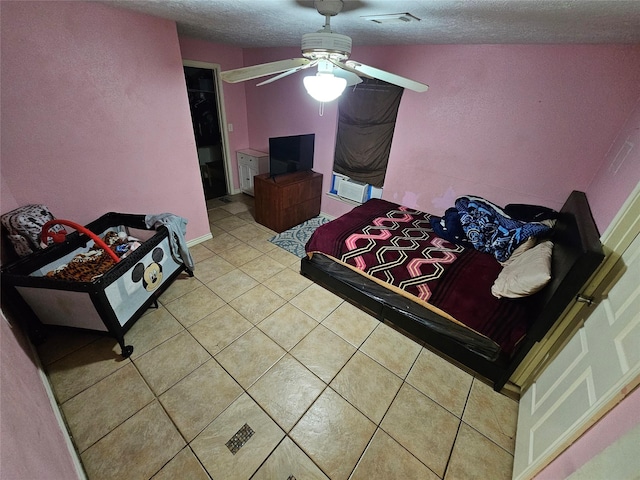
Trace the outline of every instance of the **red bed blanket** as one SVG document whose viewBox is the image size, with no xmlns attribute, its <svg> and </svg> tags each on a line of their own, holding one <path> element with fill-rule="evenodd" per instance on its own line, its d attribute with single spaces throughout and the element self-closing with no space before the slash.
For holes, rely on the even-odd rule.
<svg viewBox="0 0 640 480">
<path fill-rule="evenodd" d="M 430 214 L 379 199 L 372 199 L 339 218 L 318 227 L 306 245 L 306 251 L 310 254 L 322 253 L 369 277 L 392 286 L 390 288 L 413 300 L 454 319 L 472 330 L 493 340 L 508 356 L 526 332 L 532 306 L 525 300 L 498 299 L 491 294 L 491 287 L 502 267 L 491 254 L 479 252 L 473 248 L 452 244 L 436 235 L 430 225 Z"/>
</svg>

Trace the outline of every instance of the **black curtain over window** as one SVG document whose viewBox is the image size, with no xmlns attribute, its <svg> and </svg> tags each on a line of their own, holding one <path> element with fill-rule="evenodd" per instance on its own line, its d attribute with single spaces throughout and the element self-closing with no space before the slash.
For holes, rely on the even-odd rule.
<svg viewBox="0 0 640 480">
<path fill-rule="evenodd" d="M 399 105 L 404 89 L 377 79 L 363 79 L 363 82 L 351 88 L 347 88 L 339 100 L 339 112 L 334 165 L 334 171 L 361 182 L 367 183 L 379 188 L 383 186 Z"/>
</svg>

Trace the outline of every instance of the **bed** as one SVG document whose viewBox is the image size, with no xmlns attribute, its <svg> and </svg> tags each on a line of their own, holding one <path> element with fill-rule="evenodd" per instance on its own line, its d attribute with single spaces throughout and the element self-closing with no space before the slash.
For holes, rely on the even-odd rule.
<svg viewBox="0 0 640 480">
<path fill-rule="evenodd" d="M 531 348 L 542 339 L 580 292 L 582 287 L 605 257 L 585 194 L 574 190 L 554 219 L 553 228 L 539 230 L 536 238 L 511 229 L 509 239 L 501 242 L 496 250 L 483 251 L 472 236 L 473 227 L 464 222 L 466 238 L 456 241 L 433 227 L 445 222 L 430 214 L 378 199 L 373 199 L 317 229 L 306 245 L 307 254 L 301 261 L 301 274 L 342 297 L 381 320 L 392 324 L 446 358 L 450 359 L 490 382 L 496 391 L 500 391 Z M 517 284 L 522 276 L 523 259 L 534 251 L 541 251 L 543 243 L 548 253 L 548 279 L 532 293 L 514 296 L 509 293 L 492 292 L 509 269 Z M 519 224 L 527 227 L 539 223 L 518 220 Z M 509 220 L 503 209 L 495 208 Z M 519 270 L 512 270 L 517 262 Z"/>
</svg>

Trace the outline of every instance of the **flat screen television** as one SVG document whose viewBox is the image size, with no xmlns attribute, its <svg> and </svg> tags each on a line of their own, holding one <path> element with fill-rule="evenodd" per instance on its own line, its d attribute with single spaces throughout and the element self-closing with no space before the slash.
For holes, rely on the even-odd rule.
<svg viewBox="0 0 640 480">
<path fill-rule="evenodd" d="M 289 136 L 269 138 L 269 157 L 270 175 L 272 178 L 286 173 L 291 173 L 312 170 L 314 153 L 315 134 L 306 134 Z"/>
</svg>

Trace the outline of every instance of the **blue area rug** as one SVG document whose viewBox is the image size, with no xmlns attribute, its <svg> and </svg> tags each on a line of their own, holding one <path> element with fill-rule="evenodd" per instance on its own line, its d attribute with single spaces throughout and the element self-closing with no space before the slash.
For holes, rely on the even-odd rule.
<svg viewBox="0 0 640 480">
<path fill-rule="evenodd" d="M 322 216 L 318 216 L 304 222 L 271 238 L 270 242 L 301 258 L 305 256 L 305 246 L 310 237 L 317 227 L 329 221 L 329 219 Z"/>
</svg>

